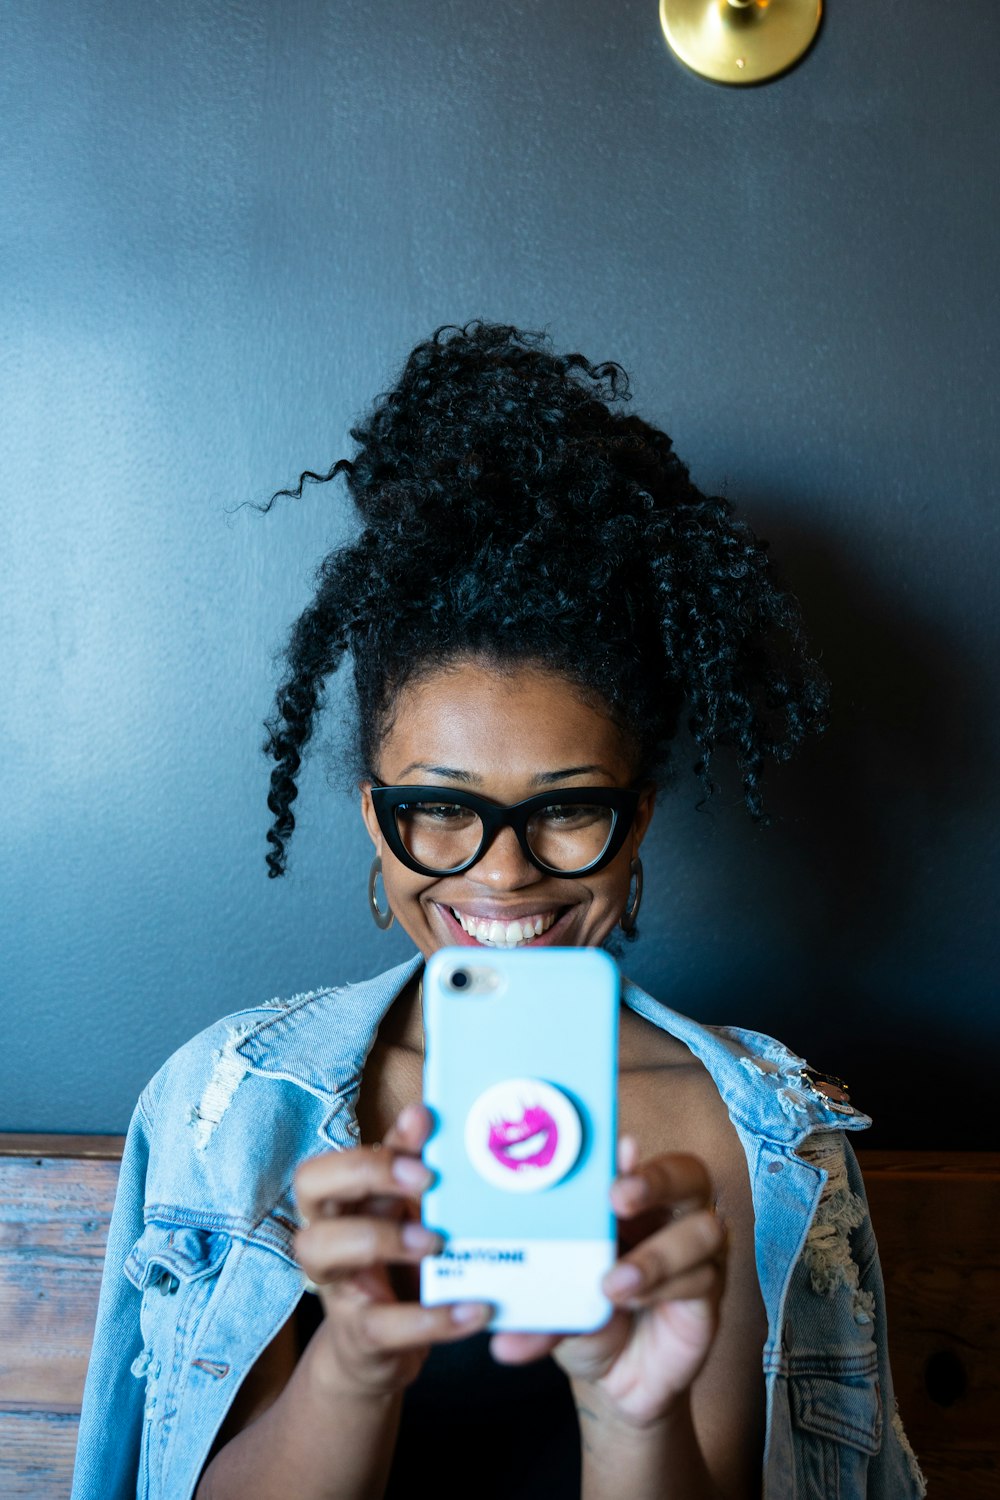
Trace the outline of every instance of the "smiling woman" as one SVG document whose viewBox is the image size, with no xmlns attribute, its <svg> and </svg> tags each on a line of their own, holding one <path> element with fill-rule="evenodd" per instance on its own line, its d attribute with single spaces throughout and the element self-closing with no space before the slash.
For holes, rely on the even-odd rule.
<svg viewBox="0 0 1000 1500">
<path fill-rule="evenodd" d="M 320 715 L 327 678 L 350 656 L 356 693 L 356 780 L 374 853 L 368 889 L 378 925 L 397 920 L 415 945 L 412 960 L 367 982 L 265 1004 L 221 1021 L 170 1058 L 140 1098 L 126 1146 L 80 1431 L 74 1500 L 404 1496 L 418 1475 L 441 1496 L 719 1500 L 829 1500 L 921 1494 L 921 1478 L 894 1410 L 878 1259 L 847 1131 L 867 1126 L 846 1095 L 769 1037 L 695 1024 L 623 980 L 618 1083 L 621 1135 L 609 1205 L 617 1223 L 618 1259 L 600 1284 L 613 1313 L 598 1331 L 488 1332 L 493 1309 L 475 1301 L 423 1307 L 416 1296 L 420 1261 L 445 1246 L 419 1219 L 431 1175 L 420 1158 L 433 1124 L 422 1102 L 421 970 L 441 947 L 607 947 L 617 929 L 634 938 L 642 893 L 641 849 L 682 713 L 694 742 L 703 794 L 717 746 L 734 749 L 750 815 L 762 818 L 761 772 L 823 723 L 827 688 L 804 644 L 797 605 L 775 577 L 763 545 L 724 501 L 699 494 L 664 434 L 620 409 L 629 392 L 620 367 L 553 353 L 542 336 L 476 323 L 421 343 L 355 436 L 357 453 L 299 484 L 345 478 L 363 526 L 356 540 L 323 560 L 315 598 L 294 626 L 265 749 L 272 759 L 269 874 L 284 873 L 301 759 Z M 544 1098 L 530 1098 L 494 1151 L 546 1153 Z"/>
<path fill-rule="evenodd" d="M 380 749 L 380 770 L 393 787 L 364 782 L 362 810 L 378 855 L 390 907 L 425 957 L 446 943 L 600 945 L 612 931 L 626 905 L 630 869 L 653 811 L 654 787 L 633 788 L 634 756 L 618 727 L 560 674 L 528 665 L 497 674 L 484 659 L 461 660 L 403 690 Z"/>
</svg>

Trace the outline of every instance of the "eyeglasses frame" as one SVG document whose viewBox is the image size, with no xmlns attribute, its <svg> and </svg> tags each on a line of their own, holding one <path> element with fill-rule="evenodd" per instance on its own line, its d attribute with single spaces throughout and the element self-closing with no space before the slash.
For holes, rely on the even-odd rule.
<svg viewBox="0 0 1000 1500">
<path fill-rule="evenodd" d="M 582 878 L 596 873 L 608 865 L 620 851 L 634 822 L 642 791 L 635 788 L 562 788 L 537 794 L 514 804 L 502 805 L 474 793 L 451 787 L 416 785 L 390 786 L 374 781 L 370 784 L 370 795 L 380 830 L 395 857 L 414 873 L 434 877 L 464 873 L 482 858 L 502 828 L 512 827 L 522 852 L 532 865 L 543 873 L 569 879 Z M 483 826 L 483 837 L 476 852 L 468 861 L 446 870 L 439 870 L 423 865 L 410 854 L 400 836 L 395 816 L 398 806 L 417 801 L 449 802 L 469 808 L 477 813 Z M 552 804 L 609 806 L 615 815 L 607 845 L 597 859 L 579 870 L 567 871 L 546 865 L 533 854 L 527 842 L 527 825 L 534 812 Z"/>
</svg>

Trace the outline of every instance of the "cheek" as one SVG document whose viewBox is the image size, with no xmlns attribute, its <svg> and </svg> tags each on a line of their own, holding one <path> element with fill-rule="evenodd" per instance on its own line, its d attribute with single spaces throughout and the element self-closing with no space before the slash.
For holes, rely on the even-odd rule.
<svg viewBox="0 0 1000 1500">
<path fill-rule="evenodd" d="M 585 922 L 590 940 L 600 941 L 616 925 L 628 901 L 629 877 L 627 862 L 623 872 L 615 868 L 602 874 L 597 883 L 589 889 Z"/>
<path fill-rule="evenodd" d="M 603 892 L 605 899 L 613 903 L 624 903 L 627 898 L 631 877 L 631 865 L 632 853 L 627 843 L 603 874 Z"/>
<path fill-rule="evenodd" d="M 414 898 L 422 883 L 420 877 L 408 870 L 383 848 L 382 857 L 383 878 L 388 892 L 394 895 L 400 902 L 408 902 Z"/>
<path fill-rule="evenodd" d="M 421 896 L 431 882 L 409 870 L 383 848 L 383 879 L 388 899 L 398 919 L 405 924 L 410 917 L 418 917 L 421 910 Z"/>
</svg>

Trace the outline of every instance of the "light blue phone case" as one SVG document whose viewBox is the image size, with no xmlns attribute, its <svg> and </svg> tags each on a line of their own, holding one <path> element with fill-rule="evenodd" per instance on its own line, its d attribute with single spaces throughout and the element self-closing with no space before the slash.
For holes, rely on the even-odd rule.
<svg viewBox="0 0 1000 1500">
<path fill-rule="evenodd" d="M 559 947 L 508 951 L 454 946 L 437 951 L 428 961 L 424 978 L 425 1101 L 436 1119 L 423 1157 L 438 1179 L 423 1197 L 423 1222 L 446 1237 L 445 1252 L 421 1262 L 421 1300 L 427 1305 L 462 1300 L 487 1300 L 498 1308 L 491 1329 L 581 1332 L 603 1325 L 611 1309 L 598 1284 L 616 1256 L 616 1226 L 609 1199 L 616 1149 L 617 1044 L 620 978 L 616 963 L 600 949 Z M 460 990 L 453 985 L 456 973 L 469 980 Z"/>
</svg>

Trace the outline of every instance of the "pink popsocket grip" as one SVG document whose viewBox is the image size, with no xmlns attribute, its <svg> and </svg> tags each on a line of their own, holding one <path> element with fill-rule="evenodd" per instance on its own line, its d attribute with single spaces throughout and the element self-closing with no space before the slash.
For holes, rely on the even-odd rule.
<svg viewBox="0 0 1000 1500">
<path fill-rule="evenodd" d="M 583 1136 L 582 1124 L 576 1107 L 565 1093 L 541 1079 L 513 1078 L 492 1085 L 477 1098 L 467 1116 L 464 1136 L 467 1153 L 477 1172 L 492 1185 L 513 1193 L 540 1192 L 561 1182 L 579 1159 Z"/>
</svg>

